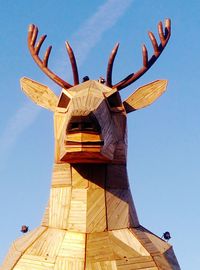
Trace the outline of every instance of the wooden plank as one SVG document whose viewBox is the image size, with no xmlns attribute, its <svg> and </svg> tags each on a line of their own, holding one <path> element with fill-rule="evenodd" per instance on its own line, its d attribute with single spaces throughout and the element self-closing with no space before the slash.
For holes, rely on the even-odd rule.
<svg viewBox="0 0 200 270">
<path fill-rule="evenodd" d="M 72 259 L 61 257 L 57 257 L 55 265 L 54 270 L 84 270 L 84 261 L 79 259 Z"/>
<path fill-rule="evenodd" d="M 82 232 L 86 232 L 86 219 L 87 213 L 86 215 L 87 209 L 87 190 L 85 189 L 72 189 L 72 194 L 70 207 L 68 223 L 68 229 L 72 231 Z"/>
<path fill-rule="evenodd" d="M 89 270 L 116 270 L 118 269 L 115 261 L 103 261 L 99 262 L 87 262 L 86 265 L 86 269 Z"/>
<path fill-rule="evenodd" d="M 116 242 L 117 241 L 114 239 L 118 239 L 121 243 L 123 243 L 124 248 L 124 252 L 125 252 L 127 248 L 127 253 L 129 253 L 131 248 L 133 250 L 135 255 L 138 256 L 150 256 L 149 252 L 147 251 L 137 239 L 131 232 L 129 229 L 123 229 L 119 230 L 114 230 L 110 232 L 109 231 L 110 238 L 111 240 Z M 120 243 L 119 244 L 120 246 Z"/>
<path fill-rule="evenodd" d="M 127 145 L 123 142 L 118 142 L 116 146 L 115 145 L 115 150 L 113 160 L 113 162 L 111 163 L 116 164 L 122 164 L 126 165 L 127 161 Z"/>
<path fill-rule="evenodd" d="M 49 223 L 49 201 L 47 205 L 48 206 L 46 206 L 44 214 L 42 220 L 41 225 L 44 226 L 48 227 Z"/>
<path fill-rule="evenodd" d="M 55 259 L 57 255 L 65 235 L 65 230 L 61 230 L 50 228 L 49 228 L 27 249 L 26 254 L 27 255 L 31 255 L 45 258 L 49 260 L 53 260 Z"/>
<path fill-rule="evenodd" d="M 85 257 L 85 234 L 83 233 L 71 232 L 67 231 L 64 238 L 59 250 L 58 256 L 67 258 L 74 259 L 74 262 L 77 258 L 78 259 L 81 261 L 83 261 Z"/>
<path fill-rule="evenodd" d="M 174 270 L 181 270 L 181 269 L 178 263 L 177 259 L 175 255 L 172 247 L 171 247 L 166 251 L 165 251 L 163 255 L 164 255 L 165 258 L 168 262 L 172 268 Z M 157 261 L 156 262 L 157 264 Z"/>
<path fill-rule="evenodd" d="M 55 139 L 59 139 L 63 131 L 64 126 L 66 125 L 66 121 L 68 120 L 68 118 L 66 119 L 66 113 L 62 113 L 56 112 L 54 114 L 54 135 Z"/>
<path fill-rule="evenodd" d="M 12 269 L 12 268 L 17 262 L 21 256 L 30 245 L 34 243 L 46 230 L 47 228 L 40 226 L 34 230 L 29 232 L 18 239 L 14 241 L 10 249 L 9 250 L 5 259 L 2 266 L 2 270 L 7 270 Z"/>
<path fill-rule="evenodd" d="M 21 78 L 20 82 L 22 89 L 27 96 L 33 101 L 40 106 L 50 110 L 55 111 L 58 102 L 58 98 L 54 93 L 53 91 L 48 88 L 48 87 L 42 84 L 25 77 L 23 78 Z"/>
<path fill-rule="evenodd" d="M 87 239 L 87 245 L 86 249 L 87 259 L 87 264 L 93 262 L 109 261 L 113 261 L 115 259 L 111 243 L 110 244 L 109 233 L 107 232 L 102 232 L 98 233 L 92 233 L 88 234 Z"/>
<path fill-rule="evenodd" d="M 72 184 L 73 188 L 79 188 L 77 189 L 87 188 L 89 187 L 88 176 L 88 171 L 89 167 L 88 166 L 86 170 L 85 167 L 86 166 L 79 164 L 72 164 Z"/>
<path fill-rule="evenodd" d="M 71 175 L 71 168 L 70 164 L 62 163 L 64 164 L 54 164 L 53 172 L 52 177 L 52 187 L 64 187 L 71 186 L 72 181 L 71 180 L 72 176 Z"/>
<path fill-rule="evenodd" d="M 104 93 L 105 93 L 105 96 L 109 96 L 106 94 L 112 92 L 113 93 L 117 91 L 116 89 L 113 89 L 105 85 L 98 82 L 99 81 L 94 81 L 94 85 L 96 86 L 93 86 L 97 89 L 98 89 Z"/>
<path fill-rule="evenodd" d="M 47 256 L 44 258 L 39 256 L 27 255 L 26 254 L 22 256 L 22 257 L 14 268 L 13 270 L 44 270 L 49 269 L 47 270 L 52 270 L 54 269 L 54 265 L 55 259 L 53 260 Z"/>
<path fill-rule="evenodd" d="M 120 229 L 129 227 L 134 226 L 138 226 L 139 224 L 137 216 L 132 200 L 131 194 L 129 189 L 108 189 L 106 192 L 106 196 L 107 216 L 108 230 Z"/>
<path fill-rule="evenodd" d="M 163 94 L 166 89 L 167 85 L 167 80 L 157 80 L 155 81 L 150 83 L 139 88 L 132 94 L 123 102 L 125 109 L 127 113 L 143 108 L 151 104 Z"/>
<path fill-rule="evenodd" d="M 58 188 L 51 188 L 50 196 L 49 213 L 49 226 L 52 227 L 62 229 L 67 229 L 68 223 L 68 219 L 70 206 L 71 196 L 71 187 L 60 187 Z"/>
<path fill-rule="evenodd" d="M 14 244 L 14 242 L 9 249 L 9 251 L 8 251 L 6 256 L 3 262 L 1 267 L 0 268 L 2 270 L 9 270 L 13 269 L 13 266 L 17 263 L 20 258 L 22 254 L 22 252 L 16 250 L 16 248 Z"/>
<path fill-rule="evenodd" d="M 87 225 L 86 229 L 87 233 L 95 232 L 99 232 L 104 231 L 107 227 L 106 216 L 105 197 L 105 191 L 103 188 L 100 188 L 96 189 L 89 189 L 87 193 Z"/>
<path fill-rule="evenodd" d="M 87 164 L 89 165 L 83 164 L 72 164 L 72 184 L 73 188 L 86 188 L 95 189 L 100 187 L 103 188 L 105 187 L 105 182 L 106 166 L 103 164 L 97 164 L 99 165 L 93 164 Z"/>
<path fill-rule="evenodd" d="M 161 254 L 162 253 L 169 249 L 171 246 L 167 243 L 152 233 L 141 226 L 137 227 L 139 228 L 130 228 L 130 230 L 142 244 L 148 251 L 152 256 Z"/>
<path fill-rule="evenodd" d="M 108 164 L 107 167 L 106 183 L 106 187 L 112 189 L 126 189 L 129 187 L 127 171 L 126 165 L 114 164 Z"/>
<path fill-rule="evenodd" d="M 167 260 L 164 256 L 160 255 L 155 255 L 157 256 L 153 256 L 153 258 L 155 262 L 158 267 L 158 269 L 170 270 L 174 269 L 172 270 L 179 270 L 181 269 L 177 266 L 178 267 L 173 267 L 172 269 L 172 266 Z"/>
<path fill-rule="evenodd" d="M 120 113 L 113 113 L 112 115 L 112 119 L 114 123 L 115 127 L 115 133 L 119 141 L 127 142 L 126 141 L 127 125 L 127 117 L 124 111 Z"/>
<path fill-rule="evenodd" d="M 145 261 L 146 258 L 144 257 L 143 259 L 142 257 L 138 260 L 135 258 L 128 258 L 130 259 L 125 258 L 122 260 L 118 260 L 116 261 L 117 267 L 118 270 L 156 270 L 163 269 L 163 270 L 166 268 L 158 268 L 154 262 L 151 258 L 152 257 L 149 257 L 149 261 Z M 144 261 L 139 261 L 142 260 Z"/>
</svg>

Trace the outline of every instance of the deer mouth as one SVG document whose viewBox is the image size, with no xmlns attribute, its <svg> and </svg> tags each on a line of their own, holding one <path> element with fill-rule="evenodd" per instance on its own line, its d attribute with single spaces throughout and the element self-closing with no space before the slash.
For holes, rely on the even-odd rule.
<svg viewBox="0 0 200 270">
<path fill-rule="evenodd" d="M 101 139 L 101 135 L 97 133 L 83 132 L 74 132 L 76 133 L 71 133 L 67 134 L 65 139 L 64 144 L 67 149 L 80 147 L 83 148 L 99 148 L 104 145 L 104 141 Z"/>
<path fill-rule="evenodd" d="M 103 140 L 97 141 L 83 141 L 77 142 L 79 141 L 74 141 L 66 140 L 65 142 L 65 146 L 70 146 L 68 147 L 73 146 L 71 147 L 76 146 L 82 146 L 86 147 L 89 146 L 87 147 L 94 146 L 102 146 L 104 145 L 104 141 Z"/>
</svg>

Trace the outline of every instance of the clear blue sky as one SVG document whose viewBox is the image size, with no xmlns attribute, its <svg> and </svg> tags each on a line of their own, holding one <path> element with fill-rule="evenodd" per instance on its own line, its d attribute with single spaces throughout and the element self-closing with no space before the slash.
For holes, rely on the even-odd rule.
<svg viewBox="0 0 200 270">
<path fill-rule="evenodd" d="M 88 74 L 92 80 L 105 75 L 108 56 L 114 44 L 119 41 L 120 47 L 114 68 L 114 81 L 118 81 L 133 71 L 137 70 L 141 64 L 141 44 L 145 41 L 151 53 L 151 47 L 147 35 L 148 29 L 157 32 L 156 26 L 159 21 L 169 17 L 172 21 L 172 37 L 167 47 L 155 65 L 140 79 L 133 85 L 121 91 L 124 98 L 139 86 L 160 78 L 169 80 L 168 90 L 157 102 L 148 108 L 133 113 L 128 116 L 129 151 L 128 156 L 129 179 L 140 222 L 145 227 L 160 236 L 167 230 L 171 232 L 172 238 L 170 242 L 174 247 L 176 255 L 183 270 L 199 270 L 200 260 L 199 252 L 200 204 L 200 100 L 200 40 L 199 35 L 200 15 L 200 2 L 196 0 L 189 1 L 171 0 L 110 0 L 80 1 L 48 0 L 22 1 L 1 0 L 0 11 L 1 41 L 0 48 L 0 108 L 1 112 L 0 131 L 0 174 L 1 178 L 0 203 L 0 261 L 2 261 L 12 241 L 21 235 L 20 228 L 22 224 L 27 224 L 32 229 L 39 225 L 48 196 L 54 150 L 52 113 L 33 105 L 20 90 L 19 77 L 26 76 L 45 84 L 59 94 L 59 88 L 38 69 L 29 54 L 26 41 L 28 24 L 33 23 L 38 25 L 41 33 L 48 33 L 47 44 L 53 44 L 53 50 L 49 65 L 61 76 L 71 82 L 71 71 L 65 50 L 64 40 L 69 40 L 76 54 L 81 78 Z"/>
</svg>

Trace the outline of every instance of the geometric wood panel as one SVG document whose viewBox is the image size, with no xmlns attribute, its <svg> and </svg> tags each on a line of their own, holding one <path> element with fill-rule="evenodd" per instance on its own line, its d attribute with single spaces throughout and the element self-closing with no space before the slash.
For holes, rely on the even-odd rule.
<svg viewBox="0 0 200 270">
<path fill-rule="evenodd" d="M 52 187 L 62 187 L 71 186 L 71 168 L 70 164 L 54 164 L 54 166 L 52 176 Z"/>
<path fill-rule="evenodd" d="M 138 221 L 136 213 L 133 205 L 131 199 L 130 190 L 128 189 L 108 189 L 106 192 L 107 217 L 108 229 L 109 230 L 127 228 L 134 225 L 134 226 L 138 226 Z"/>
<path fill-rule="evenodd" d="M 27 255 L 38 256 L 38 257 L 43 259 L 46 261 L 55 261 L 57 255 L 65 235 L 65 230 L 61 230 L 50 228 L 49 228 L 42 234 L 40 238 L 33 243 L 27 250 L 26 253 Z"/>
<path fill-rule="evenodd" d="M 76 258 L 77 259 L 84 260 L 85 256 L 85 234 L 83 233 L 72 232 L 66 231 L 66 232 L 59 250 L 58 255 L 59 257 L 70 258 L 72 259 Z"/>
<path fill-rule="evenodd" d="M 68 222 L 68 230 L 80 232 L 85 232 L 86 230 L 86 225 L 87 205 L 87 189 L 72 189 L 71 200 L 69 215 Z"/>
<path fill-rule="evenodd" d="M 62 229 L 67 229 L 69 212 L 70 205 L 71 199 L 71 187 L 62 187 L 58 188 L 51 188 L 50 198 L 49 211 L 49 226 L 52 227 Z"/>
<path fill-rule="evenodd" d="M 88 233 L 91 232 L 99 232 L 104 231 L 107 227 L 106 217 L 105 198 L 105 190 L 101 188 L 96 188 L 98 189 L 89 189 L 87 193 L 87 229 L 86 229 Z"/>
<path fill-rule="evenodd" d="M 12 269 L 12 268 L 17 262 L 26 249 L 35 241 L 42 235 L 47 228 L 45 227 L 40 226 L 38 227 L 32 231 L 14 241 L 8 252 L 1 269 L 4 270 Z"/>
</svg>

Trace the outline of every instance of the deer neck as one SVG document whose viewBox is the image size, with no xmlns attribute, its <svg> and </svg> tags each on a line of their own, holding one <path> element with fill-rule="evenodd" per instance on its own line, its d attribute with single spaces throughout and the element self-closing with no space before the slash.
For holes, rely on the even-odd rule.
<svg viewBox="0 0 200 270">
<path fill-rule="evenodd" d="M 45 212 L 42 224 L 45 226 L 61 229 L 66 229 L 72 231 L 76 231 L 85 233 L 96 232 L 132 227 L 137 227 L 139 224 L 133 201 L 131 195 L 129 187 L 127 174 L 126 165 L 106 164 L 74 164 L 64 163 L 62 164 L 54 164 L 50 194 L 49 204 Z"/>
</svg>

